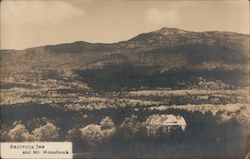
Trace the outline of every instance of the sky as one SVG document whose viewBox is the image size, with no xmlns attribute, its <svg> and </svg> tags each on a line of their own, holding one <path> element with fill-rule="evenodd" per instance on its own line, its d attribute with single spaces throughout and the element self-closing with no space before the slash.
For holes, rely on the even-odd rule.
<svg viewBox="0 0 250 159">
<path fill-rule="evenodd" d="M 127 40 L 139 34 L 156 30 L 165 27 L 178 28 L 193 31 L 228 31 L 249 34 L 249 0 L 206 0 L 200 1 L 191 0 L 187 1 L 181 0 L 176 1 L 166 0 L 103 0 L 1 0 L 1 49 L 23 49 L 38 46 L 51 44 L 68 43 L 76 41 L 80 41 L 110 43 Z"/>
</svg>

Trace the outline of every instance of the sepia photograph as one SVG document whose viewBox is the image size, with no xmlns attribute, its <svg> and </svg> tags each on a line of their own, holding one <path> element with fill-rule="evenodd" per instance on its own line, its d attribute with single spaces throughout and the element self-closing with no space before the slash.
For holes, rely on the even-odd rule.
<svg viewBox="0 0 250 159">
<path fill-rule="evenodd" d="M 35 159 L 194 159 L 250 159 L 250 40 L 250 5 L 249 0 L 64 0 L 1 0 L 0 47 L 0 113 L 1 158 L 6 159 L 30 158 Z"/>
</svg>

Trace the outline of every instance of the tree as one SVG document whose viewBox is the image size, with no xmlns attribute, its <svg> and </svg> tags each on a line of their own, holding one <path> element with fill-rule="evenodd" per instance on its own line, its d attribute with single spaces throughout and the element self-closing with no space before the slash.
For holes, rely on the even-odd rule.
<svg viewBox="0 0 250 159">
<path fill-rule="evenodd" d="M 100 122 L 101 128 L 102 129 L 109 129 L 113 128 L 115 124 L 114 123 L 112 119 L 108 116 L 106 117 Z"/>
<path fill-rule="evenodd" d="M 34 137 L 31 135 L 29 133 L 25 126 L 22 124 L 17 124 L 14 128 L 9 131 L 8 134 L 9 138 L 14 141 L 27 141 L 34 140 Z"/>
<path fill-rule="evenodd" d="M 71 129 L 67 132 L 66 139 L 70 141 L 74 141 L 79 140 L 79 139 L 81 136 L 81 131 L 80 130 L 76 128 L 73 128 Z"/>
<path fill-rule="evenodd" d="M 110 117 L 106 116 L 100 123 L 100 125 L 95 124 L 91 124 L 81 129 L 80 130 L 82 135 L 82 139 L 86 141 L 92 146 L 95 146 L 99 144 L 103 143 L 107 141 L 115 134 L 116 130 L 115 125 L 113 121 Z"/>
<path fill-rule="evenodd" d="M 59 139 L 59 128 L 58 128 L 54 125 L 51 123 L 47 122 L 47 124 L 38 128 L 37 128 L 32 132 L 34 135 L 36 139 L 36 140 L 41 141 L 55 141 Z"/>
<path fill-rule="evenodd" d="M 126 138 L 132 138 L 136 136 L 139 132 L 141 127 L 141 123 L 138 120 L 137 116 L 133 115 L 130 117 L 126 117 L 124 121 L 123 122 L 120 127 L 122 131 Z"/>
</svg>

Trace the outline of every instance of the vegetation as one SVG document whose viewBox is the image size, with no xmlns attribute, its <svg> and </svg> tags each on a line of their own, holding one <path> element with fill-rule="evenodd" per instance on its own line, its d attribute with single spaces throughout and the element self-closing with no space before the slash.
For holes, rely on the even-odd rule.
<svg viewBox="0 0 250 159">
<path fill-rule="evenodd" d="M 85 42 L 36 47 L 23 50 L 13 50 L 1 51 L 1 83 L 1 141 L 73 141 L 74 152 L 87 154 L 87 157 L 114 158 L 130 157 L 137 158 L 165 158 L 166 156 L 178 158 L 197 156 L 197 158 L 203 158 L 204 156 L 221 158 L 242 158 L 249 150 L 250 138 L 249 81 L 249 74 L 247 69 L 249 60 L 247 56 L 249 36 L 234 33 L 210 32 L 197 33 L 174 29 L 164 28 L 158 31 L 142 34 L 132 39 L 114 44 L 93 44 Z"/>
</svg>

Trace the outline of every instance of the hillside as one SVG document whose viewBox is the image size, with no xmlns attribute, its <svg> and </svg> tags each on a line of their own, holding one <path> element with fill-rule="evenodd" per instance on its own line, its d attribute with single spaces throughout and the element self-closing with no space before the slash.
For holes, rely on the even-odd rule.
<svg viewBox="0 0 250 159">
<path fill-rule="evenodd" d="M 7 50 L 1 51 L 2 69 L 2 79 L 12 78 L 17 79 L 29 79 L 30 75 L 34 79 L 47 78 L 64 78 L 65 74 L 72 74 L 93 86 L 107 84 L 107 86 L 117 84 L 116 88 L 123 87 L 123 84 L 116 83 L 128 77 L 132 77 L 134 85 L 129 85 L 130 81 L 123 81 L 128 85 L 125 87 L 139 87 L 143 86 L 148 87 L 155 86 L 153 87 L 161 86 L 168 87 L 178 85 L 174 82 L 193 82 L 199 77 L 211 80 L 221 80 L 229 84 L 238 85 L 244 85 L 247 78 L 245 69 L 248 61 L 249 43 L 249 36 L 230 32 L 194 32 L 171 28 L 163 28 L 156 31 L 141 34 L 129 40 L 111 44 L 91 43 L 81 41 L 72 43 L 36 47 L 18 51 L 12 50 Z M 167 81 L 168 85 L 162 85 L 163 81 Z M 97 79 L 100 83 L 96 83 Z"/>
<path fill-rule="evenodd" d="M 0 54 L 1 58 L 1 95 L 1 142 L 10 141 L 73 141 L 74 158 L 163 158 L 176 159 L 197 157 L 198 158 L 229 159 L 243 159 L 250 150 L 250 141 L 249 74 L 249 35 L 227 32 L 194 32 L 171 28 L 163 28 L 156 31 L 141 34 L 131 39 L 111 44 L 91 43 L 81 41 L 70 43 L 35 47 L 22 50 L 2 50 Z"/>
</svg>

